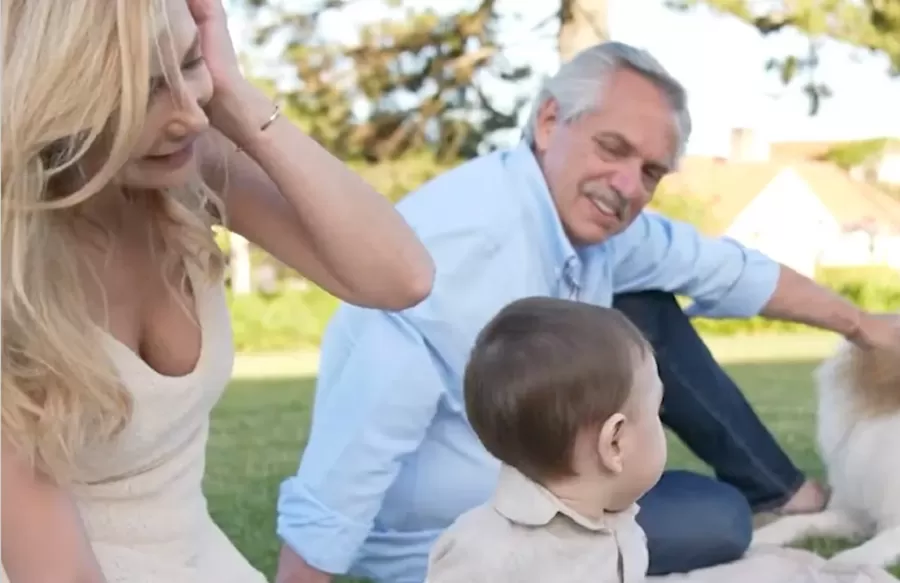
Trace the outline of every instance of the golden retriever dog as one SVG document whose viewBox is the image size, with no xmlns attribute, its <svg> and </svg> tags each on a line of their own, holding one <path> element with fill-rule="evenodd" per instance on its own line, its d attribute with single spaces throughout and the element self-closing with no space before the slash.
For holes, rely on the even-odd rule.
<svg viewBox="0 0 900 583">
<path fill-rule="evenodd" d="M 857 541 L 857 545 L 836 555 L 831 561 L 846 564 L 889 567 L 900 561 L 900 357 L 886 352 L 864 351 L 844 341 L 835 353 L 818 367 L 814 375 L 818 396 L 818 420 L 817 437 L 819 453 L 826 467 L 831 496 L 826 509 L 819 513 L 785 516 L 755 531 L 752 547 L 771 545 L 784 546 L 812 537 L 851 539 Z"/>
</svg>

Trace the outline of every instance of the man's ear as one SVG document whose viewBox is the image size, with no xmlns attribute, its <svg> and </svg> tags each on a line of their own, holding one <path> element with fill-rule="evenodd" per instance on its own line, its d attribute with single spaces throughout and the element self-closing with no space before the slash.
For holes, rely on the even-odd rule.
<svg viewBox="0 0 900 583">
<path fill-rule="evenodd" d="M 624 468 L 624 462 L 622 452 L 622 439 L 626 428 L 627 418 L 621 413 L 616 413 L 609 418 L 602 426 L 598 435 L 597 451 L 601 463 L 604 468 L 611 473 L 618 474 L 622 472 Z"/>
<path fill-rule="evenodd" d="M 538 154 L 542 154 L 548 149 L 554 132 L 559 121 L 559 105 L 555 98 L 550 97 L 539 106 L 535 126 L 534 145 Z"/>
</svg>

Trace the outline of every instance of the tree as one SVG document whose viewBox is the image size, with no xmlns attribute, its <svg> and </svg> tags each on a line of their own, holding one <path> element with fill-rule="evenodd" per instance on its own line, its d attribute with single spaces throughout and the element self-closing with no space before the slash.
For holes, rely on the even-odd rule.
<svg viewBox="0 0 900 583">
<path fill-rule="evenodd" d="M 609 32 L 607 0 L 561 0 L 558 15 L 559 24 L 558 47 L 561 62 L 565 62 L 574 57 L 577 53 L 591 45 L 608 40 L 610 36 Z"/>
<path fill-rule="evenodd" d="M 536 26 L 522 23 L 522 14 L 509 9 L 502 15 L 497 13 L 495 0 L 471 0 L 456 12 L 439 12 L 413 0 L 384 0 L 391 14 L 364 27 L 355 42 L 340 45 L 318 35 L 320 22 L 353 9 L 358 0 L 322 0 L 310 10 L 288 2 L 280 9 L 274 0 L 242 0 L 257 12 L 275 12 L 274 22 L 259 29 L 256 44 L 284 43 L 283 55 L 297 79 L 296 86 L 282 94 L 288 108 L 314 138 L 345 159 L 363 158 L 372 163 L 400 159 L 408 152 L 432 151 L 440 161 L 465 159 L 492 145 L 495 133 L 517 127 L 519 115 L 531 97 L 523 94 L 515 85 L 533 74 L 527 63 L 510 63 L 505 56 L 500 28 L 528 27 L 535 37 L 556 36 L 561 60 L 567 60 L 584 47 L 608 38 L 607 0 L 562 0 L 548 6 L 548 16 Z M 506 93 L 515 97 L 502 107 L 489 94 Z"/>
<path fill-rule="evenodd" d="M 768 35 L 787 29 L 793 29 L 807 36 L 810 41 L 806 54 L 794 54 L 769 61 L 766 67 L 779 73 L 781 80 L 786 84 L 806 74 L 803 90 L 810 99 L 810 114 L 816 114 L 823 99 L 831 95 L 831 89 L 816 79 L 816 71 L 820 63 L 819 44 L 822 39 L 829 39 L 884 55 L 889 61 L 888 75 L 900 75 L 900 0 L 788 0 L 772 3 L 762 3 L 766 10 L 755 9 L 761 4 L 750 0 L 666 0 L 671 7 L 683 10 L 702 3 L 721 13 L 729 14 L 754 27 L 763 35 Z"/>
<path fill-rule="evenodd" d="M 496 36 L 495 0 L 481 0 L 469 8 L 448 15 L 423 7 L 421 2 L 390 1 L 392 15 L 364 26 L 355 43 L 341 44 L 320 37 L 316 25 L 326 16 L 353 9 L 354 0 L 326 0 L 308 12 L 280 11 L 274 23 L 261 29 L 256 41 L 264 45 L 279 39 L 285 43 L 284 58 L 295 72 L 297 85 L 281 95 L 293 117 L 305 121 L 305 129 L 329 150 L 347 160 L 362 159 L 373 163 L 399 159 L 408 154 L 428 150 L 439 160 L 448 161 L 475 156 L 480 145 L 496 131 L 516 126 L 524 98 L 516 99 L 512 107 L 498 108 L 483 89 L 485 83 L 513 83 L 530 75 L 530 66 L 514 66 L 504 59 Z M 253 7 L 272 6 L 260 0 L 248 0 Z"/>
</svg>

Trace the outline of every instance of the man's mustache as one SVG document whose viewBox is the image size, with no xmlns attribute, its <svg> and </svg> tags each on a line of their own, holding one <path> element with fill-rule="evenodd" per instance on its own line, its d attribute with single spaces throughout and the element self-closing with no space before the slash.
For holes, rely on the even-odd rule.
<svg viewBox="0 0 900 583">
<path fill-rule="evenodd" d="M 624 220 L 628 206 L 627 202 L 627 198 L 614 188 L 600 183 L 592 182 L 583 186 L 582 193 L 587 196 L 600 201 L 612 209 L 619 220 Z"/>
</svg>

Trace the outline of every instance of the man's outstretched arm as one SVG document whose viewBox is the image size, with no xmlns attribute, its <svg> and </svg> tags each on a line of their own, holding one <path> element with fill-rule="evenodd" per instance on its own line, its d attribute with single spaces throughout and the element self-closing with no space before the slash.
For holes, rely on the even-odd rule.
<svg viewBox="0 0 900 583">
<path fill-rule="evenodd" d="M 900 320 L 885 319 L 870 314 L 838 294 L 755 250 L 746 247 L 731 239 L 704 236 L 691 225 L 651 213 L 643 213 L 628 229 L 610 241 L 615 292 L 658 289 L 691 297 L 695 303 L 685 311 L 692 316 L 743 318 L 758 315 L 769 318 L 797 322 L 835 332 L 863 346 L 887 346 L 893 337 L 900 342 Z"/>
</svg>

